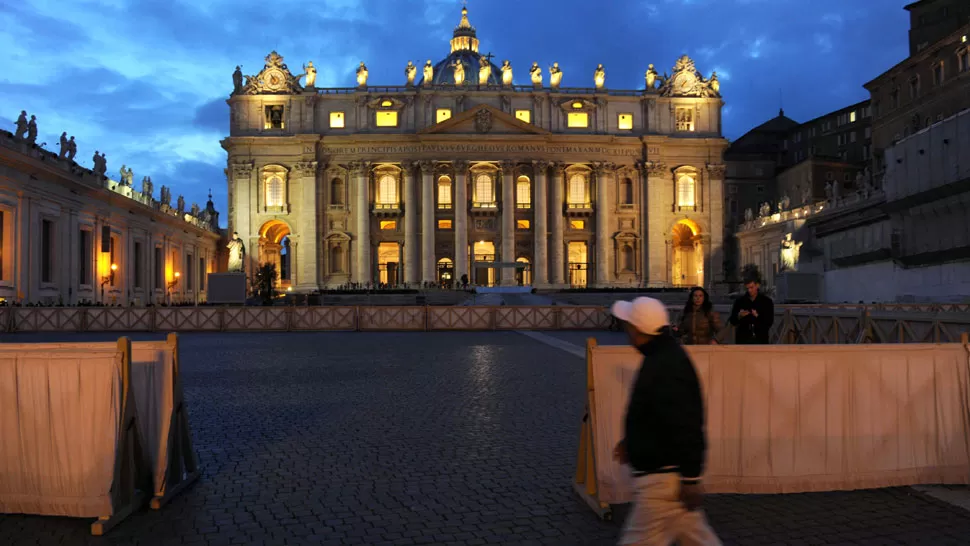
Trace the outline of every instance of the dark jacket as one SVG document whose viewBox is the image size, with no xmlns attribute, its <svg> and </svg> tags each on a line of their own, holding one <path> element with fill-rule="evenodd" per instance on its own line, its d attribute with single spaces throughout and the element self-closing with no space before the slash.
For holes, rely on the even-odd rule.
<svg viewBox="0 0 970 546">
<path fill-rule="evenodd" d="M 760 293 L 753 300 L 746 294 L 738 298 L 734 303 L 729 320 L 731 324 L 735 326 L 735 334 L 736 344 L 769 344 L 769 334 L 774 318 L 774 305 L 772 299 Z M 750 314 L 742 318 L 739 314 L 741 310 L 757 311 L 758 317 Z"/>
<path fill-rule="evenodd" d="M 668 467 L 674 467 L 684 479 L 698 479 L 702 473 L 706 452 L 706 443 L 704 427 L 704 410 L 699 380 L 690 358 L 674 338 L 668 335 L 662 335 L 638 348 L 644 356 L 630 399 L 625 420 L 625 446 L 630 465 L 636 473 L 652 473 Z"/>
<path fill-rule="evenodd" d="M 697 310 L 693 310 L 683 314 L 678 324 L 678 328 L 677 335 L 685 345 L 706 345 L 717 339 L 717 335 L 722 326 L 720 316 L 717 312 L 712 310 L 706 313 Z"/>
</svg>

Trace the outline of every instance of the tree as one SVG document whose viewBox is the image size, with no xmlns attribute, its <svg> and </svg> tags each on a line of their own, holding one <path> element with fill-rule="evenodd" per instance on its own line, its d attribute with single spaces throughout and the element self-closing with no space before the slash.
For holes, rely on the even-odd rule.
<svg viewBox="0 0 970 546">
<path fill-rule="evenodd" d="M 276 269 L 276 265 L 272 263 L 265 263 L 256 270 L 253 280 L 253 285 L 254 291 L 258 297 L 262 299 L 264 305 L 270 305 L 275 295 L 275 286 L 278 275 Z"/>
<path fill-rule="evenodd" d="M 757 265 L 748 263 L 750 264 L 743 265 L 742 269 L 741 274 L 743 282 L 746 283 L 754 281 L 760 284 L 762 281 L 761 273 Z"/>
</svg>

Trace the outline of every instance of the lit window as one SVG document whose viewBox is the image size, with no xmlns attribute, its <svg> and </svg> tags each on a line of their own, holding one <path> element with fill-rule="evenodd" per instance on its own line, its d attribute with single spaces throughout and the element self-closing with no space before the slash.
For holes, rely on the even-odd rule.
<svg viewBox="0 0 970 546">
<path fill-rule="evenodd" d="M 515 110 L 515 116 L 517 119 L 526 123 L 531 123 L 531 110 L 526 110 L 521 109 L 519 110 Z"/>
<path fill-rule="evenodd" d="M 618 114 L 618 130 L 633 130 L 633 115 L 628 113 Z"/>
<path fill-rule="evenodd" d="M 448 230 L 452 229 L 452 220 L 448 219 L 442 219 L 437 221 L 437 225 L 439 230 Z"/>
<path fill-rule="evenodd" d="M 686 174 L 682 174 L 678 176 L 677 185 L 677 205 L 680 207 L 695 207 L 695 181 L 692 175 Z"/>
<path fill-rule="evenodd" d="M 567 115 L 567 126 L 570 128 L 588 128 L 588 113 L 584 112 L 569 112 Z"/>
<path fill-rule="evenodd" d="M 675 109 L 676 123 L 676 131 L 694 131 L 693 109 L 689 107 L 685 108 L 679 107 Z"/>
<path fill-rule="evenodd" d="M 444 108 L 440 108 L 436 110 L 436 123 L 440 123 L 447 120 L 451 118 L 452 113 L 450 109 Z"/>
<path fill-rule="evenodd" d="M 452 209 L 452 184 L 450 178 L 446 176 L 439 177 L 438 186 L 438 209 Z"/>
<path fill-rule="evenodd" d="M 283 207 L 283 181 L 281 177 L 274 175 L 267 180 L 266 185 L 266 206 L 271 207 Z"/>
<path fill-rule="evenodd" d="M 585 221 L 583 220 L 571 220 L 570 223 L 570 227 L 573 229 L 580 230 L 585 229 Z"/>
<path fill-rule="evenodd" d="M 397 225 L 395 220 L 380 221 L 380 229 L 383 230 L 392 231 L 397 229 Z"/>
<path fill-rule="evenodd" d="M 381 107 L 392 107 L 393 105 L 392 101 L 388 100 L 385 100 L 381 102 Z"/>
<path fill-rule="evenodd" d="M 589 206 L 589 202 L 587 196 L 587 188 L 586 177 L 581 174 L 574 174 L 569 178 L 567 198 L 567 204 L 574 208 L 585 208 Z"/>
<path fill-rule="evenodd" d="M 492 177 L 488 174 L 483 173 L 477 175 L 475 179 L 475 206 L 480 207 L 487 207 L 492 208 L 496 206 L 494 192 Z"/>
<path fill-rule="evenodd" d="M 577 102 L 572 103 L 572 108 L 575 109 L 580 109 L 584 106 L 583 105 L 582 103 L 577 101 Z"/>
<path fill-rule="evenodd" d="M 856 111 L 852 111 L 849 115 L 849 119 L 850 123 L 852 123 L 856 122 L 857 116 Z"/>
<path fill-rule="evenodd" d="M 516 187 L 516 207 L 522 209 L 527 209 L 531 207 L 531 185 L 528 177 L 524 176 L 520 176 L 517 180 Z"/>
<path fill-rule="evenodd" d="M 382 207 L 389 208 L 398 204 L 397 185 L 397 180 L 393 175 L 387 174 L 383 174 L 378 181 L 377 194 L 377 204 Z"/>
<path fill-rule="evenodd" d="M 517 220 L 516 223 L 516 228 L 520 230 L 529 230 L 530 228 L 530 221 L 528 220 Z"/>
<path fill-rule="evenodd" d="M 376 114 L 376 125 L 379 127 L 396 127 L 398 124 L 398 113 L 395 111 L 378 111 Z"/>
<path fill-rule="evenodd" d="M 344 112 L 330 112 L 329 116 L 330 120 L 330 128 L 345 128 L 345 119 Z"/>
</svg>

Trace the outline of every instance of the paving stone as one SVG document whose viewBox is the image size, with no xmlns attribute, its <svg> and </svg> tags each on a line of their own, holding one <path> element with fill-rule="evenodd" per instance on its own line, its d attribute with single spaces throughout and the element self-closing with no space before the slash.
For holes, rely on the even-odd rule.
<svg viewBox="0 0 970 546">
<path fill-rule="evenodd" d="M 583 360 L 514 332 L 432 333 L 182 334 L 183 381 L 195 446 L 204 472 L 201 480 L 159 511 L 142 509 L 104 537 L 89 536 L 90 520 L 0 514 L 0 545 L 60 544 L 73 546 L 278 544 L 282 545 L 421 544 L 603 546 L 616 544 L 625 511 L 619 506 L 613 522 L 599 521 L 571 489 L 585 389 Z M 965 544 L 970 532 L 970 513 L 908 488 L 791 495 L 720 495 L 708 497 L 705 511 L 725 544 L 898 544 Z M 4 335 L 4 341 L 113 340 L 117 335 Z M 561 331 L 555 336 L 580 346 L 589 333 Z M 134 334 L 133 339 L 157 339 L 163 336 Z"/>
</svg>

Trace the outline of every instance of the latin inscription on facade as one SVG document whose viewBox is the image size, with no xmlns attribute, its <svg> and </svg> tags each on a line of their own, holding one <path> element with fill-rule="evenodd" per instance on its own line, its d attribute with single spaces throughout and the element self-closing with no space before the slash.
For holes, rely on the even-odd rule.
<svg viewBox="0 0 970 546">
<path fill-rule="evenodd" d="M 585 146 L 559 146 L 499 144 L 417 144 L 400 146 L 367 146 L 323 147 L 323 155 L 357 155 L 390 154 L 475 153 L 493 153 L 497 154 L 510 153 L 559 154 L 579 154 L 639 157 L 640 151 L 634 147 L 629 149 Z"/>
</svg>

